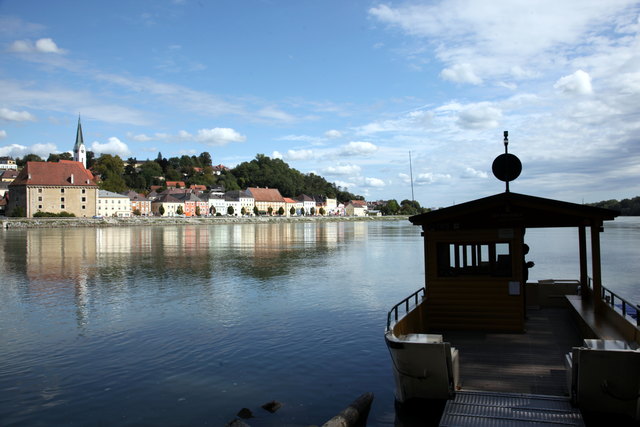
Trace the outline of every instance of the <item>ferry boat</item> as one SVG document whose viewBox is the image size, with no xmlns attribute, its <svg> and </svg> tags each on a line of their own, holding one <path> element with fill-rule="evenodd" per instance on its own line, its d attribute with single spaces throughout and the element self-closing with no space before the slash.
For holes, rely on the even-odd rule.
<svg viewBox="0 0 640 427">
<path fill-rule="evenodd" d="M 604 231 L 604 224 L 620 214 L 616 211 L 510 192 L 508 184 L 520 175 L 521 165 L 518 159 L 507 151 L 508 135 L 505 131 L 505 153 L 493 162 L 494 175 L 506 183 L 506 192 L 410 217 L 410 223 L 421 227 L 424 242 L 425 285 L 393 307 L 388 313 L 385 339 L 393 363 L 396 402 L 401 405 L 414 400 L 446 403 L 441 425 L 482 425 L 476 410 L 501 396 L 510 403 L 489 415 L 494 425 L 510 425 L 515 420 L 522 421 L 535 405 L 537 416 L 544 412 L 541 407 L 566 402 L 577 419 L 576 426 L 593 419 L 635 423 L 640 421 L 640 349 L 639 306 L 630 303 L 602 286 L 601 271 L 600 234 Z M 528 282 L 525 233 L 532 228 L 574 227 L 579 237 L 576 251 L 580 261 L 580 276 L 574 279 Z M 475 403 L 458 405 L 453 411 L 456 422 L 444 421 L 457 399 L 470 396 Z"/>
</svg>

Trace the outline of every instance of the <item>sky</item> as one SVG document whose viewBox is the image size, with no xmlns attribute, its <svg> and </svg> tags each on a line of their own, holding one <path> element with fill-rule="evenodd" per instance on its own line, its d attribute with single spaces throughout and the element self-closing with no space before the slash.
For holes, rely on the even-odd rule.
<svg viewBox="0 0 640 427">
<path fill-rule="evenodd" d="M 321 0 L 202 0 L 70 1 L 0 0 L 0 156 L 47 155 L 72 150 L 79 116 L 88 150 L 142 160 L 210 152 L 213 162 L 231 167 L 261 154 L 280 159 L 304 173 L 315 173 L 368 200 L 415 199 L 424 207 L 443 207 L 505 191 L 505 184 L 492 175 L 492 159 L 504 152 L 503 131 L 509 131 L 509 152 L 519 157 L 523 165 L 521 176 L 509 185 L 513 192 L 580 203 L 640 196 L 640 2 L 623 0 L 370 1 Z"/>
</svg>

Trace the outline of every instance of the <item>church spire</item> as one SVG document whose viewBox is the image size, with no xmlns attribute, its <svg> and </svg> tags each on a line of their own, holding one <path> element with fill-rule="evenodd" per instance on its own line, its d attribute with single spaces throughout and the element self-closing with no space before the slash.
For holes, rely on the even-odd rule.
<svg viewBox="0 0 640 427">
<path fill-rule="evenodd" d="M 82 127 L 81 128 L 80 114 L 78 120 L 76 139 L 73 151 L 74 160 L 83 163 L 83 165 L 86 169 L 86 151 L 83 140 Z"/>
</svg>

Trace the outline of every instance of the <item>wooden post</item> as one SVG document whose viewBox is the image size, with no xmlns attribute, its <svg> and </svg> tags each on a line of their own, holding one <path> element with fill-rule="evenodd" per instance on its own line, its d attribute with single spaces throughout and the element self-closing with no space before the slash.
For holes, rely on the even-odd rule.
<svg viewBox="0 0 640 427">
<path fill-rule="evenodd" d="M 587 299 L 589 294 L 588 285 L 587 257 L 586 244 L 586 227 L 582 224 L 579 228 L 579 246 L 580 268 L 580 272 L 581 294 L 583 300 Z"/>
<path fill-rule="evenodd" d="M 359 397 L 349 406 L 340 413 L 325 423 L 322 427 L 343 427 L 366 426 L 368 414 L 374 397 L 373 393 L 369 392 Z"/>
<path fill-rule="evenodd" d="M 601 270 L 600 247 L 600 241 L 599 237 L 600 229 L 602 225 L 600 221 L 591 225 L 591 241 L 593 285 L 593 295 L 594 309 L 597 311 L 601 309 L 602 305 L 602 293 Z"/>
</svg>

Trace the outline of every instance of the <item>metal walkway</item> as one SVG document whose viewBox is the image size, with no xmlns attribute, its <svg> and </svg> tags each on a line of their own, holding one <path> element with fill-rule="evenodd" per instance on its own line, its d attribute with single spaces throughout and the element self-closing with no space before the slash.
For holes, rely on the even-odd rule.
<svg viewBox="0 0 640 427">
<path fill-rule="evenodd" d="M 439 425 L 443 427 L 460 426 L 490 426 L 494 427 L 509 426 L 540 426 L 549 425 L 560 426 L 564 425 L 573 426 L 585 426 L 582 416 L 578 409 L 573 408 L 568 398 L 557 396 L 553 396 L 518 394 L 475 391 L 460 391 L 456 393 L 455 399 L 447 402 Z"/>
</svg>

